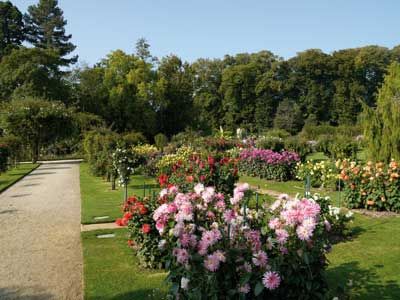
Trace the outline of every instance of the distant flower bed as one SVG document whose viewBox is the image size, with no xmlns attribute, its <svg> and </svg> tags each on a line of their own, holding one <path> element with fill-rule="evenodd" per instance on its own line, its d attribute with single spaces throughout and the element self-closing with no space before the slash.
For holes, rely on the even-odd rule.
<svg viewBox="0 0 400 300">
<path fill-rule="evenodd" d="M 393 160 L 388 164 L 380 162 L 376 163 L 369 162 L 363 165 L 345 160 L 338 163 L 340 170 L 340 177 L 345 183 L 345 198 L 349 208 L 363 208 L 380 211 L 387 211 L 400 212 L 400 169 L 398 163 Z"/>
<path fill-rule="evenodd" d="M 310 178 L 310 183 L 312 187 L 326 187 L 330 185 L 335 184 L 338 177 L 338 171 L 334 163 L 334 162 L 327 161 L 315 162 L 308 161 L 304 163 L 298 162 L 296 168 L 296 177 L 300 180 L 306 180 L 307 176 L 311 177 Z"/>
<path fill-rule="evenodd" d="M 258 177 L 270 180 L 286 181 L 294 178 L 295 174 L 296 164 L 300 159 L 297 153 L 288 151 L 276 152 L 269 150 L 253 148 L 243 149 L 240 154 L 240 162 L 239 164 L 241 173 L 251 176 L 258 176 Z"/>
</svg>

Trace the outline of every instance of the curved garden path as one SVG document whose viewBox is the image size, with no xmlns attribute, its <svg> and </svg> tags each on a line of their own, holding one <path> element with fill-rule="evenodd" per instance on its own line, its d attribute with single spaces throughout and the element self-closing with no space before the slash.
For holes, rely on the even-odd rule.
<svg viewBox="0 0 400 300">
<path fill-rule="evenodd" d="M 82 300 L 82 252 L 80 234 L 80 209 L 79 162 L 75 161 L 60 161 L 44 163 L 37 169 L 0 195 L 0 299 L 46 300 L 51 299 Z"/>
</svg>

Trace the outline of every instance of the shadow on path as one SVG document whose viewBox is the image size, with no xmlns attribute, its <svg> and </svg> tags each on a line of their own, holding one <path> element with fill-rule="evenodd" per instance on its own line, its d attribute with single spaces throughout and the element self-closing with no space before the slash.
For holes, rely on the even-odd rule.
<svg viewBox="0 0 400 300">
<path fill-rule="evenodd" d="M 5 300 L 17 299 L 20 300 L 47 300 L 54 299 L 54 298 L 51 294 L 45 293 L 39 293 L 31 294 L 31 292 L 29 292 L 20 288 L 16 288 L 14 287 L 10 288 L 6 287 L 8 288 L 0 288 L 0 299 Z"/>
</svg>

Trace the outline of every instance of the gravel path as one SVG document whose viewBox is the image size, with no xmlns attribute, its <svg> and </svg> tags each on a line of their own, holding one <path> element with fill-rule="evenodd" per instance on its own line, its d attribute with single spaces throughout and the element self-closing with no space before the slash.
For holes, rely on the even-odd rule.
<svg viewBox="0 0 400 300">
<path fill-rule="evenodd" d="M 19 182 L 0 195 L 0 299 L 46 300 L 51 299 L 82 300 L 82 252 L 80 236 L 80 198 L 79 175 L 79 163 L 71 161 L 45 163 Z"/>
</svg>

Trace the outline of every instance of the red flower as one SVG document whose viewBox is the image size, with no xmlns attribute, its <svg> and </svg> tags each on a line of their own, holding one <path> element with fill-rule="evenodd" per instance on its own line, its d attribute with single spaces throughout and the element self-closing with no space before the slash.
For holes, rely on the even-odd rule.
<svg viewBox="0 0 400 300">
<path fill-rule="evenodd" d="M 192 183 L 194 181 L 194 177 L 191 175 L 187 176 L 186 175 L 186 180 L 188 183 Z"/>
<path fill-rule="evenodd" d="M 128 204 L 132 204 L 136 202 L 137 200 L 138 199 L 134 196 L 130 196 L 129 198 L 128 196 L 127 202 Z"/>
<path fill-rule="evenodd" d="M 142 231 L 144 234 L 148 234 L 151 230 L 151 228 L 150 224 L 143 224 L 142 227 Z"/>
<path fill-rule="evenodd" d="M 210 167 L 213 167 L 215 164 L 215 160 L 212 156 L 208 156 L 208 163 Z"/>
<path fill-rule="evenodd" d="M 199 179 L 200 179 L 200 182 L 204 182 L 206 178 L 206 176 L 205 175 L 201 175 Z"/>
<path fill-rule="evenodd" d="M 135 245 L 134 241 L 129 239 L 127 242 L 127 243 L 129 247 L 133 247 Z"/>
<path fill-rule="evenodd" d="M 124 219 L 128 219 L 128 220 L 132 219 L 132 213 L 130 212 L 126 212 L 123 217 Z"/>
<path fill-rule="evenodd" d="M 168 182 L 168 176 L 165 174 L 161 174 L 158 179 L 159 181 L 159 183 L 161 187 L 165 186 Z"/>
<path fill-rule="evenodd" d="M 115 222 L 117 226 L 127 226 L 127 225 L 129 221 L 128 219 L 124 218 L 118 218 Z"/>
</svg>

